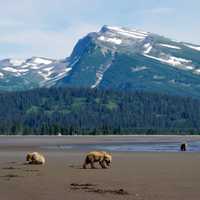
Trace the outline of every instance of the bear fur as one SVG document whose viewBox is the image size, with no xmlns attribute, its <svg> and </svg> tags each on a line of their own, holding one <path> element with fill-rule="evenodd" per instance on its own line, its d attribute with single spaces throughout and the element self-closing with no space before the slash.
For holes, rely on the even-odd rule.
<svg viewBox="0 0 200 200">
<path fill-rule="evenodd" d="M 94 169 L 95 168 L 94 163 L 98 162 L 103 169 L 104 167 L 104 169 L 110 166 L 112 161 L 112 156 L 106 152 L 102 151 L 92 151 L 94 152 L 89 152 L 86 156 L 83 166 L 84 169 L 86 169 L 88 164 L 90 164 L 92 169 Z"/>
<path fill-rule="evenodd" d="M 183 151 L 187 151 L 187 143 L 182 143 L 180 146 L 180 150 Z"/>
<path fill-rule="evenodd" d="M 37 152 L 31 152 L 33 153 L 28 153 L 26 156 L 26 160 L 28 163 L 29 164 L 33 164 L 37 165 L 41 164 L 44 165 L 45 163 L 45 159 L 43 155 Z"/>
</svg>

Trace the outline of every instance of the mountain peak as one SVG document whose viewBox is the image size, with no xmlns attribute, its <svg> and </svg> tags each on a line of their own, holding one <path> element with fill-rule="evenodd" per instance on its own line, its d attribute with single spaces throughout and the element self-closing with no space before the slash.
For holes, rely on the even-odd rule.
<svg viewBox="0 0 200 200">
<path fill-rule="evenodd" d="M 123 90 L 141 90 L 159 92 L 163 92 L 175 94 L 181 93 L 188 94 L 190 93 L 200 97 L 200 57 L 199 46 L 178 42 L 175 41 L 163 36 L 137 29 L 133 29 L 121 27 L 104 25 L 99 32 L 88 35 L 78 42 L 69 60 L 69 65 L 72 69 L 69 75 L 59 82 L 58 86 L 79 86 L 97 88 L 109 88 Z"/>
<path fill-rule="evenodd" d="M 136 32 L 145 34 L 149 34 L 150 33 L 143 30 L 135 28 L 124 27 L 120 26 L 116 26 L 104 25 L 103 27 L 102 25 L 101 31 L 111 31 L 116 32 L 125 31 Z"/>
<path fill-rule="evenodd" d="M 123 27 L 111 26 L 105 25 L 101 28 L 100 33 L 101 34 L 105 34 L 107 33 L 114 34 L 120 37 L 132 38 L 139 39 L 145 39 L 150 33 L 137 29 L 132 29 Z"/>
</svg>

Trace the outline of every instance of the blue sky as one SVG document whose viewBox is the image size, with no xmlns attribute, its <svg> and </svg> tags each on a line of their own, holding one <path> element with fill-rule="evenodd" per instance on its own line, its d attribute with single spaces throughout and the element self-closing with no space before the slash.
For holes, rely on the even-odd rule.
<svg viewBox="0 0 200 200">
<path fill-rule="evenodd" d="M 69 55 L 78 39 L 82 37 L 89 32 L 94 31 L 98 31 L 104 24 L 109 25 L 130 27 L 143 29 L 143 30 L 161 34 L 181 41 L 185 41 L 200 44 L 200 0 L 122 0 L 48 0 L 0 0 L 0 59 L 9 57 L 16 58 L 27 58 L 33 56 L 41 56 L 53 58 L 63 58 Z"/>
</svg>

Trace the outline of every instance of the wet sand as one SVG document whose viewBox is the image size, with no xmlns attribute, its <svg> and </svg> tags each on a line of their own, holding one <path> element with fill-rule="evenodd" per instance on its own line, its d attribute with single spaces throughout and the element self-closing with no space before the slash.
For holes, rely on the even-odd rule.
<svg viewBox="0 0 200 200">
<path fill-rule="evenodd" d="M 66 199 L 81 200 L 105 199 L 148 200 L 198 200 L 200 197 L 200 153 L 159 153 L 113 152 L 113 161 L 111 169 L 89 169 L 85 170 L 81 168 L 86 151 L 78 149 L 49 149 L 41 148 L 45 145 L 70 144 L 84 144 L 117 142 L 126 140 L 129 141 L 141 141 L 152 142 L 156 140 L 163 141 L 184 141 L 186 138 L 166 136 L 168 137 L 132 137 L 127 137 L 0 137 L 0 199 L 3 200 L 62 200 Z M 45 155 L 47 162 L 45 166 L 38 166 L 24 165 L 25 159 L 25 154 L 29 151 L 40 151 Z M 200 137 L 188 137 L 187 140 L 193 141 L 200 140 Z"/>
</svg>

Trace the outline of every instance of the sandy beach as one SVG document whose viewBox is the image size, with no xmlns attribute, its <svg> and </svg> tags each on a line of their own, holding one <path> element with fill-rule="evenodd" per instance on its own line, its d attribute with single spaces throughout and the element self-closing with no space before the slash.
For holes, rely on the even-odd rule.
<svg viewBox="0 0 200 200">
<path fill-rule="evenodd" d="M 200 153 L 196 152 L 175 152 L 171 153 L 163 152 L 111 152 L 113 157 L 112 167 L 109 169 L 82 169 L 83 160 L 87 149 L 78 148 L 78 145 L 83 145 L 99 143 L 107 144 L 112 143 L 116 143 L 124 141 L 129 142 L 150 142 L 161 141 L 165 142 L 174 141 L 180 142 L 185 140 L 190 141 L 200 141 L 200 137 L 196 136 L 181 137 L 175 136 L 167 136 L 163 137 L 159 136 L 153 136 L 101 137 L 12 137 L 8 137 L 0 136 L 0 199 L 3 200 L 62 200 L 91 200 L 95 199 L 99 200 L 104 199 L 149 200 L 198 200 L 200 197 Z M 25 165 L 25 154 L 30 151 L 37 151 L 41 152 L 45 155 L 47 162 L 45 166 L 37 166 Z M 43 148 L 46 146 L 61 145 L 78 144 L 76 149 Z"/>
</svg>

